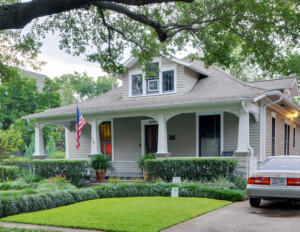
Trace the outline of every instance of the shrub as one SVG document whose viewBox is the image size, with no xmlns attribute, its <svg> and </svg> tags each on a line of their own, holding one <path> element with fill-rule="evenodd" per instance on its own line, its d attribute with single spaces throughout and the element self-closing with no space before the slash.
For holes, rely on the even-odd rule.
<svg viewBox="0 0 300 232">
<path fill-rule="evenodd" d="M 49 156 L 49 159 L 66 159 L 66 153 L 61 151 L 57 151 L 59 152 L 54 153 Z"/>
<path fill-rule="evenodd" d="M 145 163 L 145 170 L 149 179 L 152 179 L 158 177 L 162 178 L 165 181 L 170 182 L 172 179 L 172 177 L 180 177 L 184 180 L 190 180 L 194 181 L 205 180 L 211 180 L 215 178 L 224 177 L 232 177 L 237 164 L 237 160 L 233 159 L 221 158 L 185 158 L 187 159 L 182 159 L 146 160 Z"/>
<path fill-rule="evenodd" d="M 48 178 L 57 176 L 58 175 L 62 175 L 66 177 L 66 179 L 71 179 L 73 184 L 78 184 L 83 180 L 88 179 L 88 172 L 89 164 L 87 160 L 35 160 L 31 163 L 33 164 L 34 173 L 44 178 Z"/>
<path fill-rule="evenodd" d="M 33 212 L 41 210 L 49 209 L 67 205 L 82 201 L 90 200 L 99 198 L 94 190 L 90 189 L 72 189 L 70 190 L 55 192 L 42 193 L 30 195 L 23 194 L 17 197 L 1 197 L 0 202 L 0 217 L 3 217 L 23 213 Z"/>
<path fill-rule="evenodd" d="M 228 200 L 233 202 L 245 200 L 246 198 L 245 191 L 225 189 L 220 189 L 213 187 L 205 187 L 200 184 L 196 183 L 188 183 L 181 185 L 164 183 L 160 183 L 150 184 L 141 183 L 129 184 L 107 185 L 92 187 L 97 193 L 100 199 L 101 198 L 131 197 L 152 196 L 170 196 L 172 187 L 179 187 L 179 197 L 202 197 L 216 199 L 224 200 Z"/>
<path fill-rule="evenodd" d="M 71 181 L 72 180 L 67 180 L 65 176 L 59 175 L 55 176 L 57 177 L 53 177 L 47 180 L 48 183 L 62 184 L 66 183 L 70 183 Z"/>
<path fill-rule="evenodd" d="M 3 163 L 4 163 L 5 166 L 17 166 L 21 169 L 30 169 L 30 160 L 25 157 L 12 157 L 8 159 L 4 159 Z"/>
<path fill-rule="evenodd" d="M 46 147 L 47 152 L 47 156 L 49 157 L 53 154 L 57 152 L 56 145 L 52 135 L 51 136 L 50 134 L 48 143 Z"/>
<path fill-rule="evenodd" d="M 148 154 L 143 155 L 138 158 L 136 162 L 137 162 L 138 167 L 143 173 L 144 171 L 145 165 L 145 161 L 150 159 L 154 159 L 156 158 L 154 154 L 150 153 L 146 153 Z"/>
<path fill-rule="evenodd" d="M 28 147 L 25 143 L 25 157 L 30 160 L 32 159 L 32 155 L 34 154 L 35 148 L 35 136 L 34 133 L 31 137 L 31 141 Z"/>
<path fill-rule="evenodd" d="M 17 179 L 19 176 L 19 168 L 15 166 L 6 166 L 2 167 L 4 168 L 4 176 L 5 180 L 7 180 L 11 181 Z M 2 179 L 2 171 L 0 171 L 0 179 Z"/>
</svg>

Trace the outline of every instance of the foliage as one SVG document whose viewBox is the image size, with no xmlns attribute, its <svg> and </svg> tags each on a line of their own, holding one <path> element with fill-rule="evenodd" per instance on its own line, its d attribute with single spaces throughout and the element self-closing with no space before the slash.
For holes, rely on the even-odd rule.
<svg viewBox="0 0 300 232">
<path fill-rule="evenodd" d="M 145 165 L 145 161 L 150 159 L 154 159 L 156 158 L 154 154 L 150 153 L 146 153 L 146 154 L 139 157 L 136 162 L 137 162 L 138 167 L 143 173 L 144 171 Z"/>
<path fill-rule="evenodd" d="M 182 178 L 184 180 L 191 180 L 195 181 L 204 180 L 211 180 L 215 178 L 224 177 L 232 177 L 237 164 L 237 162 L 235 159 L 213 158 L 189 158 L 185 159 L 175 159 L 153 160 L 149 160 L 145 161 L 145 171 L 147 172 L 147 176 L 151 179 L 154 178 L 159 177 L 168 182 L 172 180 L 172 178 L 177 176 Z"/>
<path fill-rule="evenodd" d="M 18 214 L 23 213 L 33 212 L 42 210 L 54 208 L 66 205 L 73 204 L 77 202 L 89 200 L 97 198 L 97 194 L 91 189 L 78 189 L 73 186 L 69 184 L 63 184 L 59 185 L 53 184 L 46 184 L 40 184 L 38 188 L 34 189 L 26 189 L 19 191 L 12 191 L 1 193 L 0 191 L 0 217 Z"/>
<path fill-rule="evenodd" d="M 71 179 L 73 184 L 78 184 L 83 180 L 87 179 L 89 176 L 88 177 L 88 172 L 89 164 L 87 160 L 34 160 L 32 161 L 34 173 L 44 178 L 48 178 L 57 176 L 58 175 L 62 175 L 66 177 L 67 179 Z"/>
<path fill-rule="evenodd" d="M 66 159 L 66 153 L 61 151 L 56 151 L 58 152 L 52 154 L 47 158 L 52 159 Z"/>
<path fill-rule="evenodd" d="M 121 182 L 121 178 L 119 177 L 110 177 L 109 179 L 110 183 L 115 184 L 117 184 Z"/>
<path fill-rule="evenodd" d="M 31 160 L 32 157 L 30 157 L 34 154 L 35 148 L 35 136 L 34 133 L 31 137 L 31 141 L 28 147 L 25 143 L 25 157 L 30 160 Z"/>
<path fill-rule="evenodd" d="M 237 188 L 238 189 L 245 190 L 246 188 L 247 182 L 247 178 L 246 180 L 245 176 L 241 175 L 235 175 L 232 179 L 232 181 L 235 185 Z"/>
<path fill-rule="evenodd" d="M 158 183 L 149 184 L 145 183 L 131 183 L 129 184 L 121 183 L 117 185 L 103 185 L 95 187 L 92 187 L 98 194 L 100 198 L 108 198 L 131 197 L 154 196 L 163 196 L 167 197 L 171 195 L 171 191 L 172 187 L 179 187 L 179 193 L 180 197 L 202 197 L 215 199 L 232 201 L 232 202 L 245 200 L 246 196 L 245 191 L 238 190 L 225 188 L 223 189 L 213 184 L 205 185 L 201 183 L 185 183 L 181 185 L 158 182 Z"/>
<path fill-rule="evenodd" d="M 48 78 L 45 79 L 45 85 L 42 93 L 37 92 L 36 79 L 28 77 L 21 77 L 17 69 L 7 67 L 8 71 L 5 80 L 1 82 L 0 87 L 0 129 L 8 129 L 10 125 L 14 124 L 17 130 L 19 130 L 22 134 L 23 142 L 22 147 L 25 148 L 25 144 L 29 146 L 35 129 L 24 120 L 20 119 L 23 116 L 43 111 L 50 108 L 59 107 L 61 103 L 58 91 L 59 87 L 55 82 Z M 49 126 L 44 129 L 44 139 L 46 145 L 49 134 L 53 135 L 55 126 Z"/>
<path fill-rule="evenodd" d="M 100 154 L 94 156 L 91 162 L 91 167 L 96 171 L 101 171 L 114 170 L 112 163 L 112 162 L 109 161 L 109 158 Z"/>
<path fill-rule="evenodd" d="M 58 83 L 61 87 L 61 96 L 63 101 L 62 105 L 66 105 L 89 99 L 104 93 L 112 89 L 112 85 L 117 88 L 118 84 L 116 78 L 104 76 L 99 76 L 95 81 L 93 77 L 88 76 L 86 73 L 81 74 L 76 72 L 73 74 L 68 74 L 55 78 L 56 83 Z"/>
<path fill-rule="evenodd" d="M 21 168 L 20 172 L 21 170 L 20 175 L 22 171 L 23 170 L 28 170 L 29 172 L 30 168 L 30 160 L 24 157 L 11 157 L 8 159 L 4 159 L 3 164 L 6 166 L 17 166 L 20 170 Z"/>
<path fill-rule="evenodd" d="M 0 177 L 2 180 L 3 183 L 4 181 L 4 179 L 8 181 L 12 181 L 17 179 L 19 176 L 19 172 L 20 174 L 19 168 L 15 166 L 2 166 L 3 170 L 4 171 L 0 172 Z M 4 176 L 1 175 L 5 174 L 4 175 Z"/>
<path fill-rule="evenodd" d="M 54 142 L 53 136 L 50 135 L 49 138 L 48 143 L 46 147 L 47 152 L 47 156 L 48 158 L 53 154 L 57 152 L 55 141 Z"/>
<path fill-rule="evenodd" d="M 250 65 L 258 64 L 263 72 L 276 72 L 286 75 L 299 74 L 299 16 L 297 0 L 275 0 L 255 1 L 251 0 L 235 1 L 210 0 L 192 1 L 161 1 L 157 2 L 165 4 L 157 4 L 150 1 L 128 1 L 124 4 L 111 2 L 92 2 L 91 7 L 83 9 L 82 5 L 73 4 L 73 8 L 65 7 L 60 14 L 50 14 L 42 20 L 35 20 L 30 32 L 9 37 L 12 32 L 0 33 L 3 37 L 0 41 L 15 41 L 14 46 L 16 50 L 29 51 L 36 56 L 41 46 L 41 41 L 50 33 L 56 32 L 59 37 L 59 47 L 67 53 L 77 56 L 84 54 L 89 62 L 99 62 L 103 69 L 111 73 L 117 73 L 124 72 L 123 60 L 126 49 L 131 48 L 131 55 L 139 58 L 139 64 L 145 66 L 144 71 L 149 69 L 149 58 L 160 55 L 172 55 L 189 50 L 191 59 L 201 59 L 208 65 L 216 64 L 225 68 L 238 67 L 242 62 Z M 40 2 L 32 1 L 29 4 L 37 4 Z M 35 19 L 35 13 L 31 14 Z"/>
<path fill-rule="evenodd" d="M 59 226 L 86 229 L 91 229 L 105 231 L 155 232 L 160 231 L 171 226 L 225 206 L 229 205 L 231 202 L 223 201 L 219 201 L 211 199 L 189 198 L 142 197 L 142 198 L 105 199 L 88 201 L 64 207 L 34 213 L 19 215 L 2 219 L 4 221 L 46 225 L 53 226 Z"/>
<path fill-rule="evenodd" d="M 2 170 L 1 177 L 2 182 L 4 182 L 5 177 L 4 166 L 3 168 L 4 163 L 4 159 L 6 159 L 13 153 L 17 152 L 22 143 L 22 140 L 20 132 L 16 130 L 15 129 L 13 126 L 10 126 L 8 130 L 1 130 L 0 128 L 0 158 L 1 166 Z"/>
<path fill-rule="evenodd" d="M 58 176 L 50 178 L 46 181 L 49 183 L 61 184 L 70 183 L 71 181 L 72 180 L 67 180 L 65 176 L 60 175 L 56 175 Z"/>
</svg>

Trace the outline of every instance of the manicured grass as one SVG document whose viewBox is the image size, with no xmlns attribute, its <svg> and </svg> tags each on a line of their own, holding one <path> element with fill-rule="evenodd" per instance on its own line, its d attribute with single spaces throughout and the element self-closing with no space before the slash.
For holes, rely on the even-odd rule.
<svg viewBox="0 0 300 232">
<path fill-rule="evenodd" d="M 34 224 L 66 227 L 88 229 L 92 229 L 109 231 L 144 232 L 156 232 L 187 220 L 230 204 L 230 202 L 203 198 L 181 198 L 159 197 L 139 197 L 135 198 L 120 198 L 100 199 L 87 201 L 71 205 L 43 211 L 32 213 L 22 214 L 3 218 L 2 221 L 16 222 Z"/>
</svg>

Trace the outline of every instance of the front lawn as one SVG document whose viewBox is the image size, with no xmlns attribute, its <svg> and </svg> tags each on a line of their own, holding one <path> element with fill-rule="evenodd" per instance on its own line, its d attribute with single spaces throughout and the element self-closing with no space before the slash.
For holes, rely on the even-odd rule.
<svg viewBox="0 0 300 232">
<path fill-rule="evenodd" d="M 2 221 L 25 223 L 54 226 L 58 226 L 75 228 L 103 230 L 109 231 L 152 232 L 159 231 L 203 214 L 231 204 L 227 201 L 202 198 L 181 198 L 159 197 L 142 197 L 138 198 L 122 198 L 100 199 L 87 201 L 53 209 L 7 217 L 2 219 Z"/>
</svg>

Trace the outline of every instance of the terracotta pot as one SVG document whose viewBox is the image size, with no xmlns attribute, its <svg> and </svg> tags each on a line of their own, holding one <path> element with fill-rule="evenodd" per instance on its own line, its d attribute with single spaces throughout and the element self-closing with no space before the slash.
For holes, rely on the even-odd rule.
<svg viewBox="0 0 300 232">
<path fill-rule="evenodd" d="M 147 182 L 148 179 L 147 172 L 144 171 L 143 173 L 144 177 L 144 181 L 145 179 Z"/>
<path fill-rule="evenodd" d="M 97 178 L 97 180 L 101 180 L 105 179 L 106 171 L 98 171 L 96 172 Z"/>
</svg>

